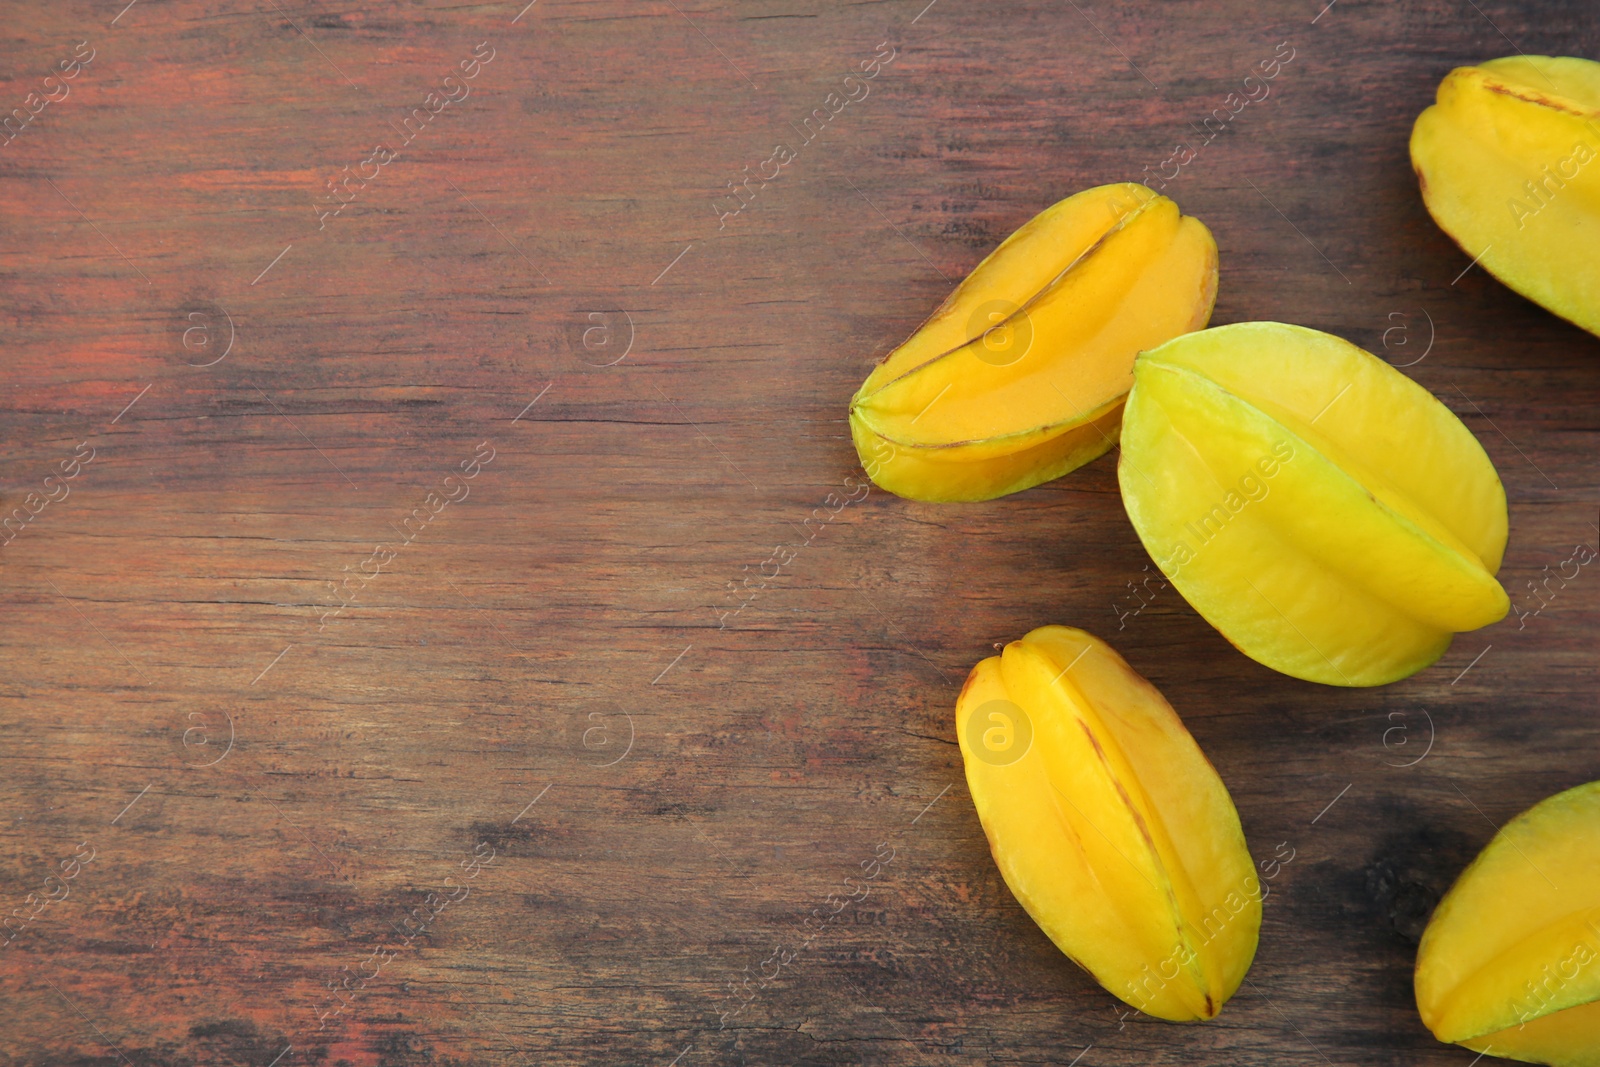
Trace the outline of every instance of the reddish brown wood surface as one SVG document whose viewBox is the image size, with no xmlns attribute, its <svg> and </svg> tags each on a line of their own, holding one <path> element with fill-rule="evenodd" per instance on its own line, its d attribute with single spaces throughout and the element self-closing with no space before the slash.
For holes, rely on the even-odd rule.
<svg viewBox="0 0 1600 1067">
<path fill-rule="evenodd" d="M 1477 269 L 1426 217 L 1406 157 L 1410 124 L 1452 65 L 1520 51 L 1594 56 L 1600 40 L 1586 2 L 1080 3 L 765 0 L 355 4 L 338 0 L 72 0 L 9 4 L 0 25 L 0 107 L 38 111 L 1 150 L 0 511 L 39 509 L 0 549 L 0 909 L 20 932 L 0 953 L 0 1064 L 483 1064 L 1462 1064 L 1473 1055 L 1431 1040 L 1409 992 L 1416 936 L 1435 898 L 1503 821 L 1550 792 L 1596 777 L 1596 575 L 1586 568 L 1541 610 L 1461 638 L 1436 667 L 1380 691 L 1338 691 L 1281 678 L 1236 653 L 1169 589 L 1132 614 L 1148 560 L 1120 510 L 1111 456 L 1054 484 L 986 505 L 936 507 L 855 491 L 844 405 L 860 379 L 1000 239 L 1048 203 L 1090 184 L 1157 173 L 1180 141 L 1198 152 L 1166 190 L 1216 232 L 1223 271 L 1215 323 L 1272 317 L 1338 332 L 1393 360 L 1462 415 L 1500 467 L 1512 505 L 1505 584 L 1530 612 L 1528 586 L 1596 537 L 1599 342 L 1520 299 Z M 1052 621 L 1102 633 L 1176 705 L 1233 792 L 1255 857 L 1275 872 L 1250 981 L 1215 1023 L 1185 1028 L 1127 1014 L 1036 930 L 998 879 L 966 791 L 951 722 L 956 686 L 992 645 Z M 824 935 L 805 943 L 800 920 L 890 848 L 893 857 Z M 1205 121 L 1262 61 L 1293 52 L 1268 88 L 1204 145 Z M 93 855 L 64 885 L 44 880 L 71 856 Z"/>
</svg>

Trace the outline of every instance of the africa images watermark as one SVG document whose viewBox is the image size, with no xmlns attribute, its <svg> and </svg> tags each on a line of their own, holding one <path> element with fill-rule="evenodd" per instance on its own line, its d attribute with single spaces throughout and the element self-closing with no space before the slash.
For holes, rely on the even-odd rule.
<svg viewBox="0 0 1600 1067">
<path fill-rule="evenodd" d="M 1270 482 L 1295 455 L 1294 447 L 1285 439 L 1272 444 L 1270 453 L 1258 458 L 1251 469 L 1239 478 L 1236 487 L 1227 491 L 1219 502 L 1185 525 L 1183 529 L 1194 542 L 1180 535 L 1166 562 L 1158 561 L 1158 567 L 1170 580 L 1195 559 L 1200 551 L 1220 534 L 1229 522 L 1251 504 L 1265 499 L 1270 491 Z"/>
<path fill-rule="evenodd" d="M 870 893 L 872 884 L 894 859 L 897 851 L 887 840 L 874 846 L 874 855 L 858 863 L 863 872 L 853 885 L 851 876 L 844 878 L 837 889 L 827 895 L 823 902 L 829 908 L 815 907 L 802 919 L 800 931 L 807 935 L 795 944 L 777 945 L 769 956 L 757 966 L 758 976 L 752 976 L 749 964 L 744 967 L 739 980 L 727 979 L 728 997 L 738 1001 L 738 1007 L 720 1011 L 718 1018 L 718 1030 L 726 1029 L 760 994 L 772 982 L 823 934 L 842 912 L 852 903 L 864 903 Z"/>
<path fill-rule="evenodd" d="M 0 143 L 0 148 L 9 145 L 52 103 L 61 103 L 69 97 L 71 88 L 68 82 L 77 77 L 98 53 L 85 39 L 76 45 L 71 57 L 59 61 L 56 68 L 58 73 L 45 76 L 40 87 L 43 92 L 29 92 L 25 97 L 21 107 L 15 108 L 0 121 L 0 133 L 5 138 Z"/>
<path fill-rule="evenodd" d="M 729 220 L 739 215 L 766 185 L 780 177 L 784 168 L 796 160 L 800 152 L 822 133 L 829 123 L 850 105 L 864 100 L 871 93 L 867 82 L 878 75 L 884 65 L 892 63 L 898 50 L 885 41 L 878 45 L 872 57 L 858 63 L 859 74 L 846 75 L 840 84 L 844 92 L 832 91 L 825 96 L 822 103 L 801 120 L 801 126 L 789 125 L 803 138 L 795 148 L 784 142 L 775 145 L 770 156 L 757 165 L 757 175 L 750 175 L 750 164 L 743 168 L 742 179 L 730 179 L 727 184 L 734 206 L 730 209 L 723 207 L 714 197 L 711 204 L 719 219 L 719 231 L 725 228 Z"/>
<path fill-rule="evenodd" d="M 0 920 L 0 949 L 9 946 L 28 926 L 51 906 L 66 899 L 71 893 L 67 883 L 76 877 L 95 857 L 96 851 L 87 841 L 78 843 L 75 854 L 59 861 L 60 874 L 52 873 L 44 878 L 39 891 L 28 894 L 22 907 L 12 909 L 9 915 Z M 88 847 L 88 856 L 82 853 Z"/>
<path fill-rule="evenodd" d="M 1581 141 L 1575 143 L 1569 154 L 1558 162 L 1544 165 L 1536 180 L 1532 179 L 1524 182 L 1523 189 L 1527 196 L 1527 202 L 1515 196 L 1508 200 L 1507 206 L 1519 230 L 1524 228 L 1527 220 L 1536 216 L 1564 190 L 1567 182 L 1576 179 L 1584 166 L 1596 157 L 1596 145 Z"/>
<path fill-rule="evenodd" d="M 1157 165 L 1157 174 L 1151 175 L 1150 165 L 1143 167 L 1139 181 L 1157 191 L 1161 191 L 1182 173 L 1182 169 L 1195 161 L 1203 149 L 1229 128 L 1229 124 L 1250 104 L 1264 102 L 1270 94 L 1269 82 L 1281 73 L 1282 68 L 1294 59 L 1297 53 L 1287 40 L 1276 45 L 1273 56 L 1258 63 L 1255 72 L 1242 78 L 1242 92 L 1228 92 L 1221 106 L 1213 109 L 1196 130 L 1204 134 L 1204 139 L 1193 145 L 1186 141 L 1177 142 L 1171 156 Z M 1170 174 L 1164 171 L 1169 166 L 1173 168 Z"/>
<path fill-rule="evenodd" d="M 472 890 L 469 885 L 451 886 L 452 876 L 446 876 L 444 886 L 450 893 L 427 892 L 423 904 L 411 909 L 402 924 L 391 927 L 402 937 L 398 947 L 390 947 L 391 942 L 381 940 L 353 971 L 347 964 L 340 968 L 340 976 L 326 981 L 330 996 L 312 1004 L 319 1030 L 327 1029 L 331 1020 L 337 1020 L 361 993 L 380 976 L 385 966 L 405 949 L 410 948 L 417 938 L 426 935 L 435 921 L 450 904 L 464 901 Z M 474 847 L 473 854 L 460 861 L 459 866 L 467 879 L 476 879 L 482 870 L 492 870 L 497 851 L 487 841 L 481 841 Z M 371 965 L 370 974 L 364 969 Z"/>
<path fill-rule="evenodd" d="M 806 537 L 802 540 L 776 546 L 772 554 L 758 565 L 756 573 L 752 574 L 748 564 L 743 567 L 744 573 L 742 581 L 729 580 L 726 584 L 725 597 L 729 602 L 737 600 L 737 606 L 720 612 L 718 630 L 725 629 L 730 616 L 736 617 L 767 588 L 769 582 L 781 576 L 783 572 L 829 523 L 850 504 L 866 499 L 870 492 L 870 483 L 857 484 L 854 476 L 847 476 L 844 480 L 845 487 L 851 490 L 849 495 L 841 496 L 835 492 L 828 493 L 824 502 L 829 511 L 818 520 L 817 515 L 823 508 L 814 508 L 802 524 Z M 813 522 L 821 523 L 814 529 L 810 529 Z M 768 566 L 775 568 L 769 573 L 764 569 Z"/>
<path fill-rule="evenodd" d="M 385 544 L 377 544 L 372 553 L 357 565 L 357 572 L 352 574 L 348 565 L 344 568 L 345 575 L 341 582 L 327 582 L 339 606 L 323 611 L 319 621 L 319 631 L 326 626 L 328 619 L 339 615 L 356 600 L 369 582 L 375 578 L 425 529 L 428 524 L 450 504 L 464 501 L 470 493 L 469 483 L 495 458 L 496 452 L 491 443 L 486 440 L 477 445 L 472 456 L 459 463 L 461 473 L 446 475 L 437 489 L 427 491 L 421 504 L 412 509 L 396 530 L 403 538 L 395 547 Z M 360 583 L 352 588 L 352 580 Z"/>
<path fill-rule="evenodd" d="M 339 215 L 343 208 L 356 200 L 367 184 L 380 176 L 383 167 L 396 160 L 400 154 L 440 114 L 453 103 L 460 103 L 470 96 L 471 88 L 467 83 L 478 76 L 496 56 L 496 50 L 486 41 L 475 46 L 470 57 L 458 62 L 459 76 L 454 72 L 443 77 L 441 84 L 442 94 L 434 90 L 426 93 L 420 105 L 414 106 L 395 129 L 402 137 L 397 149 L 381 143 L 374 148 L 370 156 L 355 165 L 362 169 L 355 175 L 347 164 L 338 176 L 326 180 L 328 193 L 321 199 L 334 207 L 313 206 L 319 221 L 319 230 L 325 229 L 329 220 Z"/>
<path fill-rule="evenodd" d="M 1147 1012 L 1152 1000 L 1167 984 L 1176 979 L 1184 967 L 1192 966 L 1198 958 L 1197 949 L 1208 945 L 1222 934 L 1237 917 L 1245 913 L 1251 901 L 1264 902 L 1270 894 L 1269 882 L 1276 878 L 1294 859 L 1297 851 L 1285 841 L 1276 846 L 1273 857 L 1258 863 L 1264 877 L 1258 876 L 1253 869 L 1238 887 L 1228 892 L 1192 929 L 1191 933 L 1204 937 L 1197 945 L 1186 936 L 1168 956 L 1152 968 L 1148 963 L 1143 966 L 1137 983 L 1131 979 L 1126 981 L 1126 994 L 1121 998 L 1141 1012 Z M 1128 1012 L 1119 1014 L 1119 1029 L 1124 1028 Z"/>
<path fill-rule="evenodd" d="M 1586 938 L 1580 937 L 1574 944 L 1569 954 L 1556 965 L 1553 974 L 1551 964 L 1545 964 L 1542 968 L 1539 981 L 1526 980 L 1523 984 L 1527 994 L 1526 1000 L 1520 998 L 1512 1003 L 1517 1010 L 1519 1031 L 1528 1023 L 1558 1009 L 1556 1001 L 1560 991 L 1577 978 L 1582 971 L 1600 957 L 1600 951 Z M 1589 933 L 1600 935 L 1600 918 L 1593 911 L 1584 921 Z"/>
<path fill-rule="evenodd" d="M 1529 597 L 1521 602 L 1537 601 L 1537 607 L 1523 607 L 1513 598 L 1512 610 L 1518 617 L 1520 631 L 1526 627 L 1528 619 L 1542 613 L 1564 588 L 1580 575 L 1582 568 L 1597 559 L 1597 548 L 1584 544 L 1577 544 L 1568 558 L 1559 564 L 1555 575 L 1550 574 L 1551 565 L 1547 564 L 1542 568 L 1542 581 L 1536 584 L 1532 579 L 1526 581 Z M 1552 589 L 1550 585 L 1553 579 L 1558 582 L 1558 588 Z M 1571 573 L 1566 570 L 1570 565 Z"/>
<path fill-rule="evenodd" d="M 1137 617 L 1148 604 L 1153 603 L 1159 593 L 1170 585 L 1164 578 L 1150 572 L 1149 564 L 1144 564 L 1141 571 L 1144 576 L 1142 582 L 1137 587 L 1131 579 L 1126 584 L 1132 595 L 1118 598 L 1130 601 L 1134 606 L 1129 610 L 1121 610 L 1115 601 L 1112 605 L 1112 610 L 1119 622 L 1118 631 L 1125 629 L 1128 618 Z M 1159 579 L 1157 586 L 1152 590 L 1150 586 L 1151 581 Z M 1151 596 L 1147 601 L 1142 592 L 1150 592 Z"/>
<path fill-rule="evenodd" d="M 63 501 L 70 495 L 71 489 L 67 482 L 76 477 L 95 458 L 96 450 L 85 440 L 76 446 L 72 457 L 58 461 L 58 473 L 47 476 L 42 480 L 43 494 L 36 492 L 27 493 L 21 506 L 12 509 L 11 513 L 0 520 L 0 531 L 5 535 L 0 547 L 8 546 L 50 503 Z M 88 449 L 88 454 L 84 456 L 83 449 Z"/>
</svg>

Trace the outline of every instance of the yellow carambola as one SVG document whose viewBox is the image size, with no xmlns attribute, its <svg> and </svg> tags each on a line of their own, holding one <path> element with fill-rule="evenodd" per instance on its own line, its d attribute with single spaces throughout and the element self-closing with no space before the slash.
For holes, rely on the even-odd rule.
<svg viewBox="0 0 1600 1067">
<path fill-rule="evenodd" d="M 1416 999 L 1423 1021 L 1437 1038 L 1495 1056 L 1562 1067 L 1600 1067 L 1600 782 L 1591 782 L 1548 798 L 1503 826 L 1437 906 L 1419 946 L 1415 976 Z"/>
<path fill-rule="evenodd" d="M 1215 243 L 1206 227 L 1143 185 L 1125 183 L 1092 188 L 1053 205 L 1012 234 L 966 278 L 917 332 L 876 367 L 850 402 L 850 429 L 864 468 L 879 486 L 907 498 L 929 501 L 986 500 L 1051 480 L 1107 451 L 1115 442 L 1135 353 L 1207 323 L 1216 294 L 1217 258 Z"/>
<path fill-rule="evenodd" d="M 1019 903 L 1059 948 L 1111 992 L 1146 1014 L 1186 1022 L 1214 1017 L 1241 983 L 1255 953 L 1261 917 L 1261 889 L 1229 792 L 1169 704 L 1108 645 L 1082 630 L 1049 625 L 1035 630 L 973 667 L 956 705 L 957 730 L 970 791 L 997 866 Z"/>
<path fill-rule="evenodd" d="M 1285 674 L 1330 685 L 1369 686 L 1395 681 L 1429 665 L 1449 646 L 1454 633 L 1488 625 L 1505 616 L 1510 602 L 1496 579 L 1507 537 L 1506 496 L 1497 474 L 1476 438 L 1440 401 L 1382 360 L 1330 334 L 1281 323 L 1252 321 L 1191 333 L 1139 356 L 1124 416 L 1119 478 L 1125 508 L 1148 552 L 1189 603 L 1243 653 Z"/>
<path fill-rule="evenodd" d="M 1600 334 L 1600 129 L 1600 64 L 1581 58 L 1518 55 L 1452 71 L 1439 86 L 1436 103 L 1418 116 L 1409 147 L 1425 204 L 1437 223 L 1472 257 L 1513 290 L 1591 332 Z"/>
</svg>

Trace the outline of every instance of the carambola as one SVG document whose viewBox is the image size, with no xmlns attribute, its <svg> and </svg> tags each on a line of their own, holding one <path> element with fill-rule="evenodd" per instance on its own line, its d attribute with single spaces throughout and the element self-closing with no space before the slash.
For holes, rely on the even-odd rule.
<svg viewBox="0 0 1600 1067">
<path fill-rule="evenodd" d="M 1207 324 L 1216 297 L 1217 246 L 1205 226 L 1141 184 L 1123 183 L 1083 191 L 1050 207 L 1012 234 L 963 281 L 919 330 L 874 369 L 851 401 L 848 419 L 864 470 L 879 486 L 904 497 L 925 501 L 978 501 L 1016 492 L 1060 476 L 1109 450 L 1115 443 L 1136 352 Z"/>
</svg>

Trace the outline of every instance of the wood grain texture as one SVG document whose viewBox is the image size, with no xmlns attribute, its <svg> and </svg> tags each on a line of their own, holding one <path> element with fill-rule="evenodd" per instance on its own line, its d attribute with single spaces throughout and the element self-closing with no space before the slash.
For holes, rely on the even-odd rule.
<svg viewBox="0 0 1600 1067">
<path fill-rule="evenodd" d="M 1596 55 L 1591 4 L 1568 2 L 1107 3 L 554 0 L 354 4 L 341 0 L 70 0 L 11 4 L 0 26 L 0 108 L 19 107 L 82 41 L 95 56 L 0 154 L 0 511 L 11 513 L 77 453 L 94 456 L 0 551 L 0 912 L 26 915 L 63 858 L 94 855 L 0 954 L 0 1063 L 97 1065 L 484 1064 L 1461 1064 L 1473 1054 L 1435 1043 L 1415 1015 L 1409 972 L 1427 910 L 1499 823 L 1553 791 L 1600 776 L 1594 666 L 1599 579 L 1587 569 L 1540 613 L 1462 637 L 1435 668 L 1378 691 L 1298 684 L 1240 657 L 1170 590 L 1118 621 L 1148 561 L 1121 511 L 1111 455 L 1058 482 L 984 506 L 933 506 L 855 493 L 844 406 L 861 377 L 999 240 L 1047 204 L 1085 186 L 1152 173 L 1284 41 L 1294 57 L 1166 189 L 1217 234 L 1223 271 L 1215 323 L 1273 317 L 1339 333 L 1393 360 L 1458 412 L 1499 465 L 1512 503 L 1505 585 L 1528 608 L 1526 584 L 1596 537 L 1600 342 L 1522 300 L 1479 271 L 1425 215 L 1406 156 L 1410 124 L 1452 66 L 1511 52 Z M 963 783 L 951 712 L 963 674 L 995 644 L 1052 621 L 1100 632 L 1177 707 L 1232 791 L 1256 859 L 1281 858 L 1250 980 L 1216 1023 L 1186 1028 L 1127 1014 L 1035 929 L 998 879 Z M 893 858 L 824 935 L 804 944 L 801 919 L 890 848 Z M 728 183 L 760 171 L 779 143 L 795 155 L 736 215 Z M 826 103 L 883 45 L 894 54 L 846 107 Z M 494 54 L 469 81 L 444 82 L 480 46 Z M 347 165 L 346 207 L 318 221 Z"/>
</svg>

